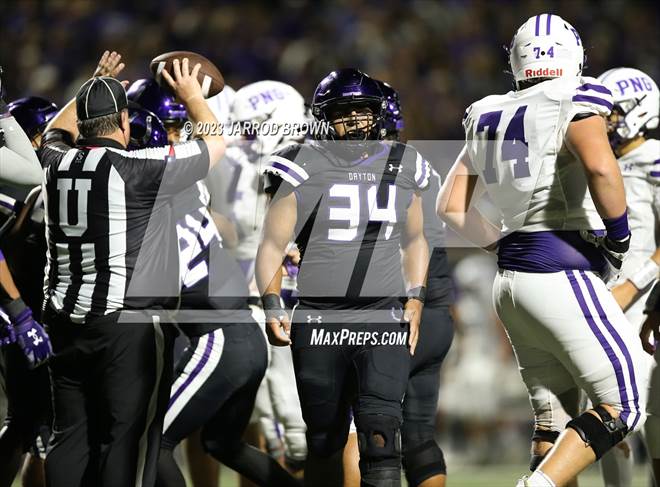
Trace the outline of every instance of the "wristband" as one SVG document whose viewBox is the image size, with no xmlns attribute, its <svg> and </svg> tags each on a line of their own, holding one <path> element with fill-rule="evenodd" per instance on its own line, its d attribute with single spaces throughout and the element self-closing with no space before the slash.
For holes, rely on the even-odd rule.
<svg viewBox="0 0 660 487">
<path fill-rule="evenodd" d="M 0 261 L 4 261 L 5 259 L 4 255 L 0 249 Z"/>
<path fill-rule="evenodd" d="M 615 218 L 603 219 L 603 223 L 607 232 L 607 236 L 609 239 L 617 241 L 625 239 L 630 233 L 628 222 L 627 210 L 619 217 Z"/>
<path fill-rule="evenodd" d="M 281 299 L 279 295 L 274 293 L 270 293 L 265 295 L 261 297 L 264 310 L 284 310 Z"/>
<path fill-rule="evenodd" d="M 658 278 L 660 271 L 660 267 L 653 259 L 649 259 L 640 267 L 628 278 L 638 290 L 642 291 L 649 286 L 652 282 Z"/>
<path fill-rule="evenodd" d="M 418 286 L 407 291 L 407 297 L 410 301 L 410 299 L 415 299 L 420 301 L 424 304 L 426 297 L 426 287 L 424 286 Z"/>
<path fill-rule="evenodd" d="M 11 322 L 14 323 L 18 320 L 24 318 L 26 310 L 31 317 L 31 311 L 20 297 L 3 306 L 5 311 L 9 317 Z"/>
</svg>

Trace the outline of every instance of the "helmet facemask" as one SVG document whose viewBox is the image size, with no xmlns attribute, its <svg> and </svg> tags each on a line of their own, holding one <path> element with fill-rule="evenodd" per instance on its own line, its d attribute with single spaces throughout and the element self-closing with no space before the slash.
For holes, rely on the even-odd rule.
<svg viewBox="0 0 660 487">
<path fill-rule="evenodd" d="M 324 106 L 316 108 L 318 118 L 328 123 L 330 127 L 327 139 L 336 140 L 357 141 L 382 140 L 386 134 L 383 125 L 383 112 L 386 102 L 380 98 L 354 98 L 334 101 Z"/>
<path fill-rule="evenodd" d="M 645 135 L 649 128 L 653 119 L 649 120 L 642 126 L 638 126 L 638 120 L 646 117 L 648 113 L 644 108 L 643 100 L 650 95 L 646 94 L 638 98 L 632 98 L 615 103 L 611 113 L 607 120 L 607 128 L 609 141 L 613 149 L 617 149 L 626 142 Z"/>
</svg>

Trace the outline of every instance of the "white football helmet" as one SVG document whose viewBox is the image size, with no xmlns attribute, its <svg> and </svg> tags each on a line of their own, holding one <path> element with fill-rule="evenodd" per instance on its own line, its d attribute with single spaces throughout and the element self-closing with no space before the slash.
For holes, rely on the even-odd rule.
<svg viewBox="0 0 660 487">
<path fill-rule="evenodd" d="M 281 82 L 268 80 L 250 84 L 243 87 L 236 92 L 231 117 L 233 122 L 243 127 L 244 136 L 241 145 L 250 152 L 260 155 L 267 155 L 293 142 L 303 142 L 306 133 L 305 129 L 312 120 L 303 98 L 299 92 L 290 85 Z"/>
<path fill-rule="evenodd" d="M 521 81 L 538 78 L 577 77 L 581 75 L 584 62 L 584 51 L 581 39 L 577 31 L 559 16 L 551 14 L 539 14 L 527 20 L 518 30 L 512 40 L 509 52 L 509 62 L 517 88 Z"/>
<path fill-rule="evenodd" d="M 616 68 L 606 71 L 597 79 L 612 92 L 615 108 L 619 117 L 616 121 L 616 125 L 610 128 L 610 139 L 614 143 L 635 138 L 638 134 L 643 134 L 647 131 L 658 127 L 660 112 L 660 92 L 657 85 L 651 77 L 639 70 L 631 68 Z"/>
</svg>

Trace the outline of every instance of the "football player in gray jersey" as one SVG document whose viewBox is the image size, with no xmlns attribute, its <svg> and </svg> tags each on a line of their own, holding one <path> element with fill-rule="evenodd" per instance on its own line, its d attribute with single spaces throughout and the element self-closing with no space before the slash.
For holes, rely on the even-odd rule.
<svg viewBox="0 0 660 487">
<path fill-rule="evenodd" d="M 383 141 L 386 132 L 382 124 L 386 101 L 378 82 L 356 69 L 344 69 L 331 72 L 317 87 L 312 106 L 315 118 L 328 123 L 328 130 L 306 144 L 283 149 L 271 156 L 267 169 L 266 190 L 273 196 L 264 225 L 264 236 L 257 255 L 256 274 L 266 313 L 269 338 L 273 345 L 291 345 L 299 395 L 307 430 L 308 456 L 305 473 L 305 485 L 342 485 L 341 460 L 353 410 L 358 434 L 362 486 L 400 486 L 402 401 L 408 382 L 410 355 L 414 354 L 425 293 L 428 249 L 423 230 L 421 192 L 429 185 L 430 166 L 414 149 L 404 144 Z M 291 324 L 280 300 L 281 264 L 288 244 L 294 238 L 302 255 L 298 277 L 298 303 Z"/>
</svg>

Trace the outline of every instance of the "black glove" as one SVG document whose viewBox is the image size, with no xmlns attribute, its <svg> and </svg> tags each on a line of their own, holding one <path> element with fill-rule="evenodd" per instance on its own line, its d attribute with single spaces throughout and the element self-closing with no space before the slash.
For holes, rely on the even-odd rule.
<svg viewBox="0 0 660 487">
<path fill-rule="evenodd" d="M 607 282 L 613 281 L 617 279 L 621 271 L 622 265 L 630 246 L 631 235 L 630 234 L 625 238 L 621 240 L 614 240 L 604 235 L 600 235 L 593 231 L 580 230 L 580 234 L 583 239 L 599 248 L 605 259 L 606 265 L 605 274 L 601 277 Z"/>
</svg>

